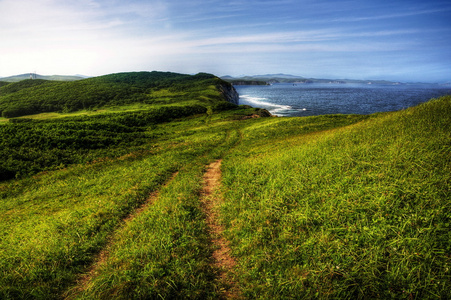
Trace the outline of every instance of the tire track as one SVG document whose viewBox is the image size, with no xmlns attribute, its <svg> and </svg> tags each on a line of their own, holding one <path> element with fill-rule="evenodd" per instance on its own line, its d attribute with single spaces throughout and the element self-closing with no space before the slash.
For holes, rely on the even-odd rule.
<svg viewBox="0 0 451 300">
<path fill-rule="evenodd" d="M 86 273 L 82 274 L 77 281 L 75 286 L 66 292 L 63 296 L 65 300 L 77 299 L 80 294 L 88 288 L 90 283 L 92 279 L 97 273 L 101 265 L 105 263 L 109 255 L 109 250 L 111 246 L 114 242 L 114 232 L 111 238 L 107 243 L 103 250 L 98 253 L 92 264 L 89 268 Z M 123 219 L 122 227 L 126 226 L 126 224 L 132 221 L 150 206 L 158 199 L 160 192 L 162 188 L 169 185 L 174 179 L 177 175 L 179 171 L 173 173 L 169 180 L 162 186 L 157 190 L 151 193 L 148 197 L 145 202 Z"/>
</svg>

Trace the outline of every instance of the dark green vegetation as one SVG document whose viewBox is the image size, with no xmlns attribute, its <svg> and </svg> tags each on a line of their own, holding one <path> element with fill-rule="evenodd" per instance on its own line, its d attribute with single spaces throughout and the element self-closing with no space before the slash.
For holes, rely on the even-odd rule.
<svg viewBox="0 0 451 300">
<path fill-rule="evenodd" d="M 140 72 L 138 73 L 125 73 L 113 74 L 76 81 L 68 82 L 37 80 L 27 80 L 0 87 L 0 111 L 2 117 L 9 118 L 48 112 L 72 112 L 82 110 L 94 110 L 107 107 L 121 106 L 139 103 L 145 105 L 167 105 L 176 103 L 185 105 L 189 103 L 194 104 L 202 104 L 206 106 L 212 106 L 218 104 L 218 93 L 217 86 L 226 83 L 213 75 L 201 73 L 193 76 L 166 72 Z"/>
<path fill-rule="evenodd" d="M 9 82 L 1 81 L 0 82 L 0 87 L 4 86 L 5 85 L 9 84 Z"/>
<path fill-rule="evenodd" d="M 123 111 L 110 108 L 82 116 L 75 114 L 53 119 L 38 116 L 12 119 L 0 126 L 2 144 L 10 148 L 0 154 L 4 178 L 17 177 L 0 183 L 0 299 L 144 299 L 161 298 L 202 299 L 221 298 L 225 287 L 211 258 L 214 248 L 208 232 L 200 196 L 205 165 L 222 157 L 222 186 L 223 204 L 216 209 L 237 263 L 232 278 L 245 298 L 398 299 L 451 299 L 451 206 L 450 202 L 451 170 L 451 97 L 444 97 L 403 111 L 366 116 L 352 115 L 333 115 L 299 118 L 249 118 L 245 116 L 263 114 L 256 109 L 225 104 L 215 78 L 203 79 L 203 75 L 194 82 L 174 82 L 158 89 L 143 87 L 156 103 L 148 106 L 126 106 Z M 159 194 L 141 213 L 135 211 L 156 190 Z M 132 85 L 147 81 L 130 73 Z M 195 97 L 179 97 L 177 93 L 184 93 Z"/>
</svg>

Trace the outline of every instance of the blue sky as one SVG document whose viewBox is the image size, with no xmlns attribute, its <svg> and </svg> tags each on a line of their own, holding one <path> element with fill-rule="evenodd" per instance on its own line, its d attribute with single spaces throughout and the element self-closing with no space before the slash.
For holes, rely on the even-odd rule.
<svg viewBox="0 0 451 300">
<path fill-rule="evenodd" d="M 82 0 L 72 1 L 50 0 L 0 0 L 0 76 L 7 76 L 35 71 L 39 74 L 80 74 L 94 76 L 117 72 L 158 70 L 185 73 L 209 72 L 219 76 L 226 75 L 236 76 L 275 73 L 283 73 L 320 78 L 383 79 L 402 81 L 451 82 L 451 2 L 447 0 L 410 1 L 398 0 L 361 1 L 319 0 L 141 0 Z"/>
</svg>

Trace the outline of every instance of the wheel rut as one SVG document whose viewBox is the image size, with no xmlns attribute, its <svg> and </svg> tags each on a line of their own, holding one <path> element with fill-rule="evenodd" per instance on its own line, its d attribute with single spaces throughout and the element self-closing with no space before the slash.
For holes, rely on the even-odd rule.
<svg viewBox="0 0 451 300">
<path fill-rule="evenodd" d="M 114 242 L 114 233 L 107 243 L 103 250 L 98 253 L 94 261 L 87 271 L 79 277 L 77 281 L 76 286 L 72 288 L 64 295 L 64 299 L 68 300 L 75 299 L 84 291 L 88 288 L 89 284 L 94 276 L 96 275 L 101 265 L 105 263 L 109 255 L 109 250 L 111 246 Z M 157 190 L 151 193 L 147 198 L 145 202 L 123 219 L 123 224 L 121 228 L 138 216 L 150 206 L 158 199 L 162 187 L 169 185 L 172 180 L 177 176 L 178 172 L 175 172 L 165 184 Z"/>
<path fill-rule="evenodd" d="M 218 278 L 220 283 L 225 287 L 222 296 L 228 299 L 241 299 L 242 296 L 236 282 L 234 282 L 232 278 L 233 272 L 236 262 L 232 256 L 228 241 L 223 237 L 224 228 L 219 222 L 219 218 L 217 208 L 220 204 L 222 200 L 219 194 L 219 189 L 221 177 L 221 172 L 220 167 L 223 160 L 217 160 L 209 165 L 206 172 L 203 177 L 204 183 L 202 194 L 202 202 L 205 214 L 206 214 L 206 221 L 211 238 L 211 241 L 215 249 L 212 255 L 212 265 L 219 271 Z"/>
</svg>

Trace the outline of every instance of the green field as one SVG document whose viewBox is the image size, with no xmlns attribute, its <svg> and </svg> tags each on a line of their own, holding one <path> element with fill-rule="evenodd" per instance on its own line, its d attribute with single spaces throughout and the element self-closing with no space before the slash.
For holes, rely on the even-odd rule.
<svg viewBox="0 0 451 300">
<path fill-rule="evenodd" d="M 451 299 L 451 95 L 401 111 L 368 115 L 331 115 L 292 118 L 246 117 L 266 114 L 261 109 L 225 104 L 215 84 L 203 75 L 194 82 L 166 73 L 173 81 L 154 84 L 156 73 L 150 80 L 146 74 L 134 78 L 127 90 L 140 89 L 139 95 L 78 111 L 50 110 L 19 118 L 2 118 L 0 131 L 0 299 L 207 299 L 220 298 L 265 299 Z M 220 233 L 228 242 L 235 264 L 230 268 L 214 265 L 213 253 L 221 246 L 214 242 L 203 201 L 204 174 L 209 164 L 221 159 L 221 180 L 215 196 L 222 200 L 214 208 L 216 221 L 225 229 Z M 27 90 L 30 95 L 23 103 L 28 108 L 40 85 L 49 90 L 59 83 L 28 84 L 23 89 L 9 88 L 10 94 L 0 94 L 0 106 L 7 110 L 11 99 Z M 124 76 L 107 77 L 108 83 L 124 81 Z M 132 100 L 146 96 L 152 103 Z M 103 80 L 91 79 L 91 83 L 76 82 L 82 86 Z"/>
</svg>

